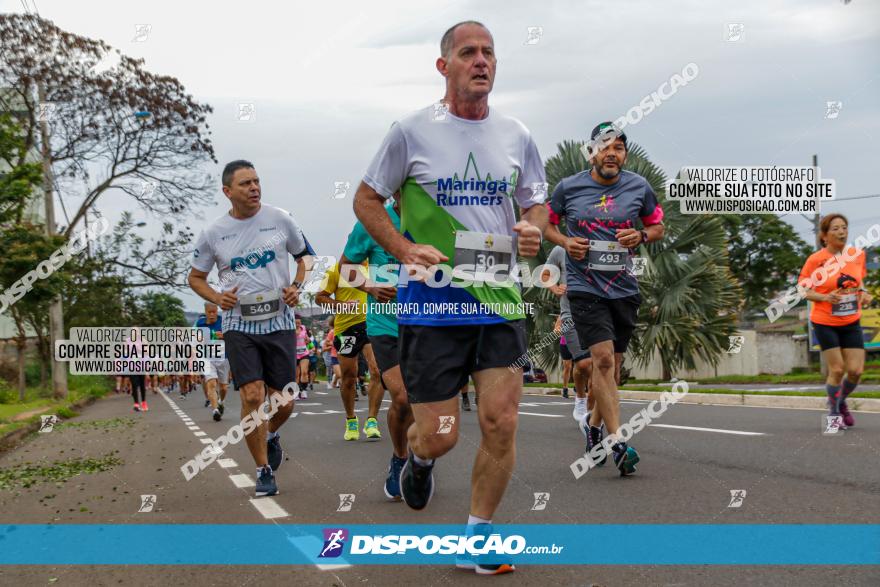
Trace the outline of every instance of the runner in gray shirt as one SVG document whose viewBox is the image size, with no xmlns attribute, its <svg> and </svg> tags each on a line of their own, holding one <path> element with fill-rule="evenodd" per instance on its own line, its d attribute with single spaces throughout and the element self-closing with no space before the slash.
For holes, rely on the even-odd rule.
<svg viewBox="0 0 880 587">
<path fill-rule="evenodd" d="M 641 245 L 664 238 L 663 211 L 650 185 L 641 175 L 621 170 L 627 159 L 627 136 L 610 123 L 600 123 L 591 132 L 591 169 L 560 180 L 555 187 L 550 203 L 551 213 L 546 238 L 566 249 L 567 295 L 580 344 L 590 349 L 593 365 L 591 383 L 597 406 L 581 426 L 587 438 L 587 453 L 602 442 L 603 433 L 600 424 L 604 423 L 614 442 L 612 446 L 613 459 L 622 477 L 633 473 L 640 457 L 619 433 L 620 419 L 618 392 L 619 366 L 635 327 L 641 301 L 637 280 L 631 269 L 634 250 Z M 567 236 L 562 235 L 556 227 L 564 217 Z M 604 454 L 596 465 L 605 464 Z"/>
<path fill-rule="evenodd" d="M 558 284 L 548 288 L 559 298 L 560 308 L 560 318 L 562 329 L 561 335 L 565 341 L 563 348 L 567 350 L 574 369 L 575 404 L 572 417 L 579 423 L 589 411 L 587 401 L 590 383 L 590 376 L 592 369 L 592 362 L 589 349 L 582 348 L 572 318 L 567 292 L 566 250 L 557 244 L 547 257 L 547 264 L 557 267 L 560 273 L 560 280 Z M 546 282 L 549 277 L 549 269 L 543 272 L 542 280 Z M 591 397 L 589 409 L 592 409 L 594 402 Z"/>
</svg>

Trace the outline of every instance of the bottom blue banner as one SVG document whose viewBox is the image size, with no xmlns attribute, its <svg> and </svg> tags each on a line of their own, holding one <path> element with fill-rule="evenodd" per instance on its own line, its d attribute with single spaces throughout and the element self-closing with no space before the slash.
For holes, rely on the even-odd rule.
<svg viewBox="0 0 880 587">
<path fill-rule="evenodd" d="M 0 564 L 33 565 L 344 565 L 452 564 L 461 558 L 494 562 L 505 561 L 529 565 L 880 565 L 880 525 L 498 525 L 484 535 L 470 535 L 462 525 L 172 525 L 0 525 Z M 211 543 L 222 548 L 193 548 L 184 546 Z M 847 545 L 843 548 L 826 548 L 829 540 Z M 138 544 L 138 549 L 118 548 L 126 544 Z"/>
</svg>

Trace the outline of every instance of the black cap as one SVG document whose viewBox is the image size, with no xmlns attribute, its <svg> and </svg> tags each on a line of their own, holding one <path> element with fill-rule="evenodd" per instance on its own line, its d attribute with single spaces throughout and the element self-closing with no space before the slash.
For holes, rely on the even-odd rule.
<svg viewBox="0 0 880 587">
<path fill-rule="evenodd" d="M 614 129 L 617 135 L 623 142 L 626 147 L 627 145 L 627 136 L 611 122 L 607 121 L 599 124 L 591 131 L 591 141 L 595 142 L 598 137 L 609 129 Z"/>
</svg>

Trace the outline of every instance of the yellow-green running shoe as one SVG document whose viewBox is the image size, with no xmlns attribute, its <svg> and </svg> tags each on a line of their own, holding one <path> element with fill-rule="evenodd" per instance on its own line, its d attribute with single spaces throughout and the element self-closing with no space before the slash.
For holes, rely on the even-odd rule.
<svg viewBox="0 0 880 587">
<path fill-rule="evenodd" d="M 376 440 L 381 439 L 381 435 L 378 424 L 377 419 L 371 417 L 366 419 L 364 430 L 363 430 L 368 440 Z"/>
<path fill-rule="evenodd" d="M 359 435 L 358 428 L 359 425 L 357 417 L 353 417 L 355 418 L 346 419 L 346 430 L 344 436 L 344 440 L 349 441 L 355 441 L 359 439 Z"/>
</svg>

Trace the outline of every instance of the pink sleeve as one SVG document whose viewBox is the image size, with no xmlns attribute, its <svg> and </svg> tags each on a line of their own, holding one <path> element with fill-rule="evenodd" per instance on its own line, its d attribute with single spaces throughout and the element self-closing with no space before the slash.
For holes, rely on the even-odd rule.
<svg viewBox="0 0 880 587">
<path fill-rule="evenodd" d="M 642 217 L 640 218 L 645 226 L 655 225 L 661 223 L 664 217 L 664 213 L 662 207 L 658 204 L 650 215 Z"/>
<path fill-rule="evenodd" d="M 559 226 L 560 222 L 560 216 L 554 212 L 551 207 L 549 203 L 547 203 L 546 206 L 547 207 L 549 216 L 548 217 L 551 224 Z"/>
</svg>

